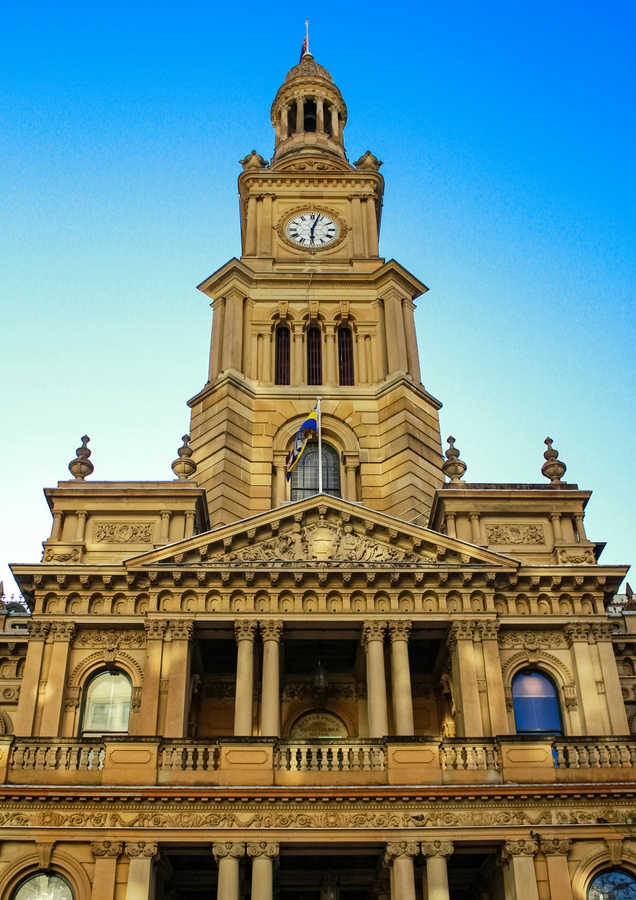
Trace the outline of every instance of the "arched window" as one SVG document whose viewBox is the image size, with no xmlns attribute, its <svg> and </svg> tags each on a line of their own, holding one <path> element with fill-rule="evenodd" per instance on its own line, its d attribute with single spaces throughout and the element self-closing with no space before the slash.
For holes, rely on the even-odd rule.
<svg viewBox="0 0 636 900">
<path fill-rule="evenodd" d="M 290 332 L 288 326 L 280 325 L 276 328 L 275 335 L 275 384 L 280 385 L 286 385 L 290 384 Z"/>
<path fill-rule="evenodd" d="M 555 686 L 547 676 L 535 670 L 523 670 L 514 677 L 512 684 L 512 696 L 517 733 L 539 733 L 562 734 L 562 727 L 560 711 Z"/>
<path fill-rule="evenodd" d="M 12 900 L 73 900 L 73 892 L 67 881 L 59 875 L 49 872 L 36 872 L 21 883 L 13 895 Z"/>
<path fill-rule="evenodd" d="M 101 734 L 108 732 L 127 732 L 128 728 L 132 696 L 132 685 L 128 676 L 119 669 L 110 669 L 99 673 L 92 678 L 86 688 L 82 718 L 81 732 L 93 732 Z"/>
<path fill-rule="evenodd" d="M 304 106 L 304 128 L 305 132 L 315 132 L 316 130 L 317 111 L 316 102 L 313 100 L 305 99 Z"/>
<path fill-rule="evenodd" d="M 352 334 L 351 329 L 347 327 L 340 327 L 338 330 L 338 349 L 339 371 L 339 384 L 346 386 L 354 385 L 353 347 Z"/>
<path fill-rule="evenodd" d="M 291 500 L 296 501 L 317 494 L 319 489 L 318 470 L 318 447 L 317 442 L 311 442 L 305 449 L 298 463 L 291 474 Z M 322 453 L 323 492 L 337 497 L 341 497 L 340 482 L 340 462 L 337 452 L 330 446 L 322 442 Z"/>
<path fill-rule="evenodd" d="M 310 326 L 307 330 L 307 383 L 310 385 L 322 385 L 322 333 L 320 328 L 316 326 Z"/>
<path fill-rule="evenodd" d="M 611 869 L 600 873 L 592 880 L 587 891 L 587 900 L 632 900 L 636 900 L 636 879 L 632 874 L 620 869 Z"/>
</svg>

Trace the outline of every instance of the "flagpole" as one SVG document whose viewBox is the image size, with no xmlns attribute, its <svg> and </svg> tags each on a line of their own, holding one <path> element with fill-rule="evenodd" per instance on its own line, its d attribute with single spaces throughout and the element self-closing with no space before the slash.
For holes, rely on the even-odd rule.
<svg viewBox="0 0 636 900">
<path fill-rule="evenodd" d="M 306 52 L 308 53 L 310 52 L 309 43 L 309 20 L 305 20 L 306 32 Z"/>
<path fill-rule="evenodd" d="M 317 397 L 317 420 L 318 442 L 318 493 L 322 495 L 323 489 L 322 451 L 321 422 L 321 398 Z"/>
</svg>

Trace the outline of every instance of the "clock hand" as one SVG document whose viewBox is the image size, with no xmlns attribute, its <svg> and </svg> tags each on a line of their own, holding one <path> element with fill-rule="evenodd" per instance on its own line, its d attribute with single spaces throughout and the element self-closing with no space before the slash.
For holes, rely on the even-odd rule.
<svg viewBox="0 0 636 900">
<path fill-rule="evenodd" d="M 314 220 L 310 231 L 310 238 L 313 244 L 314 231 L 318 221 L 322 214 L 318 214 Z"/>
</svg>

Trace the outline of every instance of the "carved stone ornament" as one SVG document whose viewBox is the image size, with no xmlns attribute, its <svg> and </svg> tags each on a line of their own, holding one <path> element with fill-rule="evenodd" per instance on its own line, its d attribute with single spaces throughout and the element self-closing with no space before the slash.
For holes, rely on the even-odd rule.
<svg viewBox="0 0 636 900">
<path fill-rule="evenodd" d="M 450 652 L 454 649 L 458 640 L 472 640 L 475 632 L 476 622 L 472 620 L 459 620 L 452 623 L 448 633 L 446 643 Z"/>
<path fill-rule="evenodd" d="M 203 686 L 203 696 L 208 699 L 233 699 L 236 693 L 235 684 L 226 682 L 212 682 Z"/>
<path fill-rule="evenodd" d="M 487 620 L 480 620 L 477 624 L 482 640 L 497 640 L 500 629 L 500 622 L 493 619 Z"/>
<path fill-rule="evenodd" d="M 218 865 L 220 859 L 228 857 L 238 859 L 245 855 L 245 843 L 221 842 L 215 843 L 213 845 L 213 855 Z"/>
<path fill-rule="evenodd" d="M 567 624 L 564 629 L 564 633 L 569 645 L 575 642 L 589 642 L 589 638 L 591 634 L 591 628 L 589 623 L 581 622 Z"/>
<path fill-rule="evenodd" d="M 265 857 L 271 859 L 278 857 L 279 853 L 279 843 L 257 842 L 259 843 L 247 843 L 247 855 L 250 857 Z"/>
<path fill-rule="evenodd" d="M 34 620 L 26 622 L 26 627 L 29 633 L 29 639 L 32 641 L 45 641 L 48 635 L 51 626 L 49 622 L 41 621 L 32 621 Z"/>
<path fill-rule="evenodd" d="M 283 624 L 282 620 L 261 620 L 259 624 L 261 636 L 263 641 L 280 641 L 283 630 Z"/>
<path fill-rule="evenodd" d="M 412 622 L 409 620 L 390 620 L 388 623 L 388 627 L 391 641 L 408 641 L 412 628 Z"/>
<path fill-rule="evenodd" d="M 366 649 L 369 642 L 372 641 L 378 641 L 383 642 L 387 631 L 387 622 L 382 620 L 368 620 L 363 623 L 362 636 L 361 640 L 362 646 Z"/>
<path fill-rule="evenodd" d="M 152 859 L 156 857 L 158 853 L 158 844 L 155 842 L 146 842 L 142 841 L 138 842 L 127 842 L 125 844 L 125 854 L 130 858 L 135 858 L 140 857 Z"/>
<path fill-rule="evenodd" d="M 93 530 L 93 541 L 96 543 L 119 544 L 141 544 L 153 542 L 154 528 L 153 524 L 143 523 L 96 523 Z"/>
<path fill-rule="evenodd" d="M 556 631 L 544 632 L 525 630 L 523 631 L 504 631 L 500 633 L 499 640 L 500 646 L 505 649 L 522 648 L 529 650 L 534 650 L 540 648 L 562 649 L 568 646 L 562 633 Z"/>
<path fill-rule="evenodd" d="M 248 640 L 253 641 L 256 633 L 257 623 L 255 620 L 247 619 L 239 619 L 235 621 L 235 635 L 237 642 L 243 640 Z"/>
<path fill-rule="evenodd" d="M 50 635 L 53 641 L 71 641 L 75 635 L 76 625 L 73 621 L 53 621 L 51 624 L 51 628 Z"/>
<path fill-rule="evenodd" d="M 572 842 L 570 839 L 562 840 L 555 838 L 553 839 L 542 839 L 540 842 L 540 850 L 546 855 L 568 855 Z"/>
<path fill-rule="evenodd" d="M 118 631 L 114 630 L 102 631 L 92 630 L 90 631 L 81 631 L 78 635 L 75 641 L 75 647 L 103 647 L 107 649 L 119 649 L 120 647 L 135 648 L 143 648 L 145 644 L 145 634 L 141 631 Z"/>
<path fill-rule="evenodd" d="M 546 543 L 544 529 L 541 524 L 525 525 L 510 525 L 498 524 L 496 525 L 486 525 L 486 534 L 488 544 L 511 545 L 541 545 Z"/>
<path fill-rule="evenodd" d="M 559 553 L 559 563 L 566 565 L 594 565 L 595 562 L 594 555 L 592 550 L 587 550 L 582 553 L 569 553 L 562 549 Z"/>
<path fill-rule="evenodd" d="M 170 633 L 173 640 L 191 640 L 194 632 L 194 624 L 192 620 L 187 620 L 178 619 L 170 621 Z"/>
<path fill-rule="evenodd" d="M 377 172 L 383 164 L 379 159 L 368 150 L 356 161 L 352 164 L 360 171 L 373 171 Z"/>
<path fill-rule="evenodd" d="M 409 858 L 413 858 L 419 855 L 419 845 L 415 842 L 399 841 L 401 842 L 391 842 L 386 845 L 384 860 L 388 863 L 392 863 L 395 859 L 404 857 Z"/>
<path fill-rule="evenodd" d="M 65 710 L 70 710 L 79 708 L 80 702 L 80 686 L 67 686 L 65 694 L 64 704 Z"/>
<path fill-rule="evenodd" d="M 59 563 L 80 562 L 80 548 L 75 548 L 65 552 L 56 551 L 49 547 L 45 552 L 43 561 L 46 563 L 61 562 Z"/>
<path fill-rule="evenodd" d="M 611 624 L 607 623 L 592 623 L 591 628 L 591 632 L 596 641 L 611 641 L 614 630 Z"/>
<path fill-rule="evenodd" d="M 163 639 L 169 624 L 167 619 L 148 619 L 144 622 L 144 626 L 146 633 L 148 639 Z"/>
<path fill-rule="evenodd" d="M 247 156 L 239 161 L 239 163 L 242 167 L 244 171 L 251 170 L 256 170 L 266 168 L 268 164 L 265 159 L 256 152 L 256 150 L 252 150 Z"/>
<path fill-rule="evenodd" d="M 104 841 L 100 842 L 91 842 L 91 851 L 94 857 L 118 858 L 123 853 L 123 842 L 109 841 Z"/>
<path fill-rule="evenodd" d="M 521 839 L 517 841 L 506 841 L 501 851 L 501 857 L 505 860 L 513 856 L 534 856 L 538 851 L 538 843 L 534 840 Z"/>
<path fill-rule="evenodd" d="M 441 857 L 448 858 L 454 853 L 454 847 L 452 842 L 448 841 L 433 841 L 431 842 L 423 842 L 421 846 L 422 854 L 426 857 Z"/>
</svg>

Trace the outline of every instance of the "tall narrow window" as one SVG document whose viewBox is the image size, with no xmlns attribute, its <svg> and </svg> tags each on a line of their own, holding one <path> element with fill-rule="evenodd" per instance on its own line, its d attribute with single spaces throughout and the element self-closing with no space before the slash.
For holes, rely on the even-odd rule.
<svg viewBox="0 0 636 900">
<path fill-rule="evenodd" d="M 310 326 L 307 331 L 307 383 L 310 385 L 322 385 L 322 333 L 320 328 L 316 326 Z"/>
<path fill-rule="evenodd" d="M 304 128 L 305 132 L 316 132 L 316 126 L 317 110 L 315 101 L 306 99 L 304 105 Z"/>
<path fill-rule="evenodd" d="M 291 476 L 291 500 L 296 501 L 317 494 L 319 489 L 318 466 L 318 443 L 314 441 L 307 445 Z M 330 446 L 322 442 L 322 460 L 323 492 L 337 497 L 341 497 L 340 482 L 340 464 L 338 453 Z"/>
<path fill-rule="evenodd" d="M 558 701 L 555 686 L 547 676 L 535 670 L 524 670 L 516 675 L 512 683 L 512 691 L 513 703 L 517 733 L 539 733 L 562 734 L 562 725 Z"/>
<path fill-rule="evenodd" d="M 286 385 L 290 384 L 290 332 L 288 326 L 277 326 L 275 334 L 275 384 L 280 385 Z"/>
<path fill-rule="evenodd" d="M 353 346 L 351 329 L 347 327 L 342 327 L 338 329 L 338 348 L 339 370 L 339 385 L 354 385 Z"/>
<path fill-rule="evenodd" d="M 101 734 L 108 732 L 127 732 L 131 706 L 132 694 L 132 686 L 130 680 L 126 674 L 120 670 L 113 669 L 101 672 L 91 679 L 86 690 L 82 720 L 81 732 L 95 732 Z"/>
</svg>

